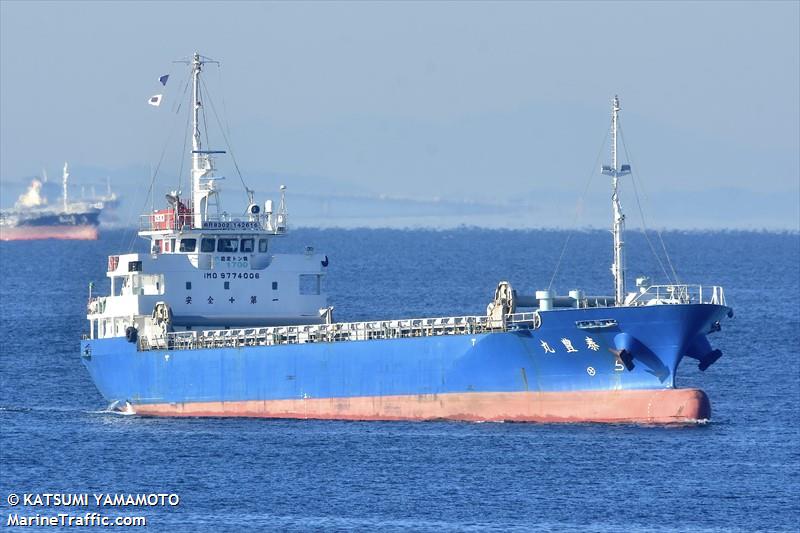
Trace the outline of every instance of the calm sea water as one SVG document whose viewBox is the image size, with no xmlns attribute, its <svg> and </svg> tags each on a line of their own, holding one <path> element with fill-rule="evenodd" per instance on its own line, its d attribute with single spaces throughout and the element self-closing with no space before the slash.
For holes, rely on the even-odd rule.
<svg viewBox="0 0 800 533">
<path fill-rule="evenodd" d="M 726 355 L 704 374 L 688 360 L 680 368 L 680 385 L 703 387 L 712 399 L 713 421 L 703 426 L 671 428 L 634 426 L 294 421 L 215 419 L 149 419 L 109 414 L 80 362 L 77 346 L 83 330 L 88 281 L 103 281 L 107 255 L 129 247 L 131 234 L 109 231 L 96 242 L 0 243 L 0 515 L 4 527 L 11 509 L 6 501 L 8 493 L 178 493 L 182 502 L 176 507 L 127 509 L 121 513 L 147 516 L 150 530 L 191 531 L 293 530 L 538 531 L 796 531 L 800 517 L 800 384 L 800 237 L 796 234 L 744 233 L 669 233 L 664 236 L 681 280 L 723 285 L 736 314 L 712 340 Z M 299 251 L 308 244 L 330 255 L 328 289 L 339 320 L 482 313 L 501 278 L 526 291 L 548 286 L 567 234 L 554 231 L 462 231 L 298 230 L 280 242 L 278 249 Z M 578 286 L 593 293 L 610 291 L 610 235 L 600 231 L 573 234 L 554 284 L 561 294 Z M 658 282 L 660 269 L 641 234 L 629 234 L 629 274 L 651 273 Z M 25 514 L 53 515 L 60 509 L 16 507 Z M 114 517 L 115 509 L 77 508 L 78 514 L 97 510 Z"/>
</svg>

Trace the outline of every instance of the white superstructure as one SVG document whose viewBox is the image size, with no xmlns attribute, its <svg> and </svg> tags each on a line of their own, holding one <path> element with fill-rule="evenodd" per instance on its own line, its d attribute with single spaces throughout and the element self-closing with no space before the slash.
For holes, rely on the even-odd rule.
<svg viewBox="0 0 800 533">
<path fill-rule="evenodd" d="M 265 202 L 263 211 L 248 190 L 249 202 L 245 215 L 237 218 L 220 211 L 220 177 L 215 173 L 214 156 L 226 152 L 202 149 L 200 118 L 203 104 L 199 81 L 203 66 L 209 60 L 195 53 L 190 61 L 192 78 L 191 109 L 192 116 L 191 197 L 186 204 L 178 190 L 166 195 L 169 206 L 141 217 L 139 235 L 150 241 L 149 252 L 109 256 L 107 274 L 112 285 L 109 296 L 90 298 L 87 317 L 90 322 L 90 338 L 101 338 L 125 336 L 136 338 L 140 333 L 149 336 L 160 332 L 220 328 L 324 323 L 332 320 L 324 288 L 324 280 L 328 259 L 310 248 L 299 254 L 271 254 L 271 242 L 287 232 L 285 189 L 282 185 L 279 211 L 273 212 L 271 199 Z"/>
</svg>

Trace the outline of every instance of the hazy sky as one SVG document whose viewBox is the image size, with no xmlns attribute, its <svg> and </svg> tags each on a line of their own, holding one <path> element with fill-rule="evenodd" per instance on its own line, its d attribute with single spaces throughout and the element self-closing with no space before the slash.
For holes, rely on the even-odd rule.
<svg viewBox="0 0 800 533">
<path fill-rule="evenodd" d="M 207 73 L 219 111 L 224 104 L 239 165 L 260 190 L 276 188 L 262 176 L 294 176 L 314 177 L 317 190 L 370 195 L 540 206 L 543 217 L 575 206 L 551 204 L 582 193 L 608 126 L 611 95 L 621 95 L 624 133 L 635 167 L 650 193 L 655 219 L 674 226 L 700 225 L 798 228 L 800 203 L 800 2 L 767 2 L 367 3 L 151 2 L 24 2 L 0 1 L 0 178 L 4 183 L 24 181 L 45 167 L 56 175 L 65 159 L 75 168 L 120 175 L 140 186 L 148 178 L 131 179 L 129 169 L 155 165 L 176 116 L 170 112 L 185 72 L 171 61 L 197 51 L 222 61 L 222 68 Z M 149 107 L 145 100 L 158 91 L 157 77 L 172 72 L 162 108 Z M 590 200 L 607 204 L 607 181 L 595 176 Z M 180 151 L 182 130 L 172 141 Z M 745 223 L 735 213 L 748 212 Z"/>
</svg>

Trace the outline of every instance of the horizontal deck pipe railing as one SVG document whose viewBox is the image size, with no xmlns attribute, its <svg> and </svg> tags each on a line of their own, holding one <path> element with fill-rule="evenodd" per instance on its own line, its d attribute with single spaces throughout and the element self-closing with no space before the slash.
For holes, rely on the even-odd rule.
<svg viewBox="0 0 800 533">
<path fill-rule="evenodd" d="M 541 322 L 537 312 L 509 314 L 504 321 L 497 321 L 485 316 L 470 316 L 342 323 L 215 330 L 171 332 L 155 337 L 139 336 L 139 349 L 144 351 L 165 349 L 178 350 L 213 348 L 234 348 L 250 346 L 263 346 L 384 339 L 475 334 L 519 328 L 537 329 Z"/>
<path fill-rule="evenodd" d="M 446 335 L 461 335 L 505 331 L 522 328 L 537 329 L 541 324 L 541 318 L 538 312 L 508 314 L 502 321 L 486 316 L 470 316 L 405 319 L 382 321 L 348 322 L 341 323 L 213 330 L 170 332 L 157 336 L 139 336 L 139 350 L 181 350 L 211 348 L 235 348 L 249 346 L 261 346 L 389 339 Z M 723 288 L 719 286 L 685 285 L 652 285 L 627 304 L 631 306 L 698 303 L 722 305 L 726 304 Z"/>
</svg>

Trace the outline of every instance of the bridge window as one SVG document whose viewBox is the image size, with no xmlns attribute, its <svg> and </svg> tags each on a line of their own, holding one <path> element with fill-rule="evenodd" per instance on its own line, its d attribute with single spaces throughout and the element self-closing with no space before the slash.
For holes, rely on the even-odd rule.
<svg viewBox="0 0 800 533">
<path fill-rule="evenodd" d="M 235 238 L 219 238 L 217 244 L 217 252 L 226 252 L 230 253 L 237 252 L 238 248 L 239 240 Z"/>
<path fill-rule="evenodd" d="M 142 261 L 130 261 L 128 264 L 128 271 L 131 272 L 141 272 L 142 270 Z"/>
<path fill-rule="evenodd" d="M 201 243 L 201 252 L 205 253 L 214 252 L 215 248 L 215 238 L 202 238 Z"/>
<path fill-rule="evenodd" d="M 194 252 L 196 249 L 196 245 L 197 241 L 193 238 L 185 238 L 180 240 L 180 247 L 179 252 Z"/>
<path fill-rule="evenodd" d="M 254 250 L 254 238 L 242 238 L 241 241 L 241 246 L 240 251 L 243 253 L 252 253 Z"/>
<path fill-rule="evenodd" d="M 268 239 L 264 238 L 260 239 L 259 240 L 259 252 L 262 253 L 266 253 L 268 248 Z"/>
</svg>

